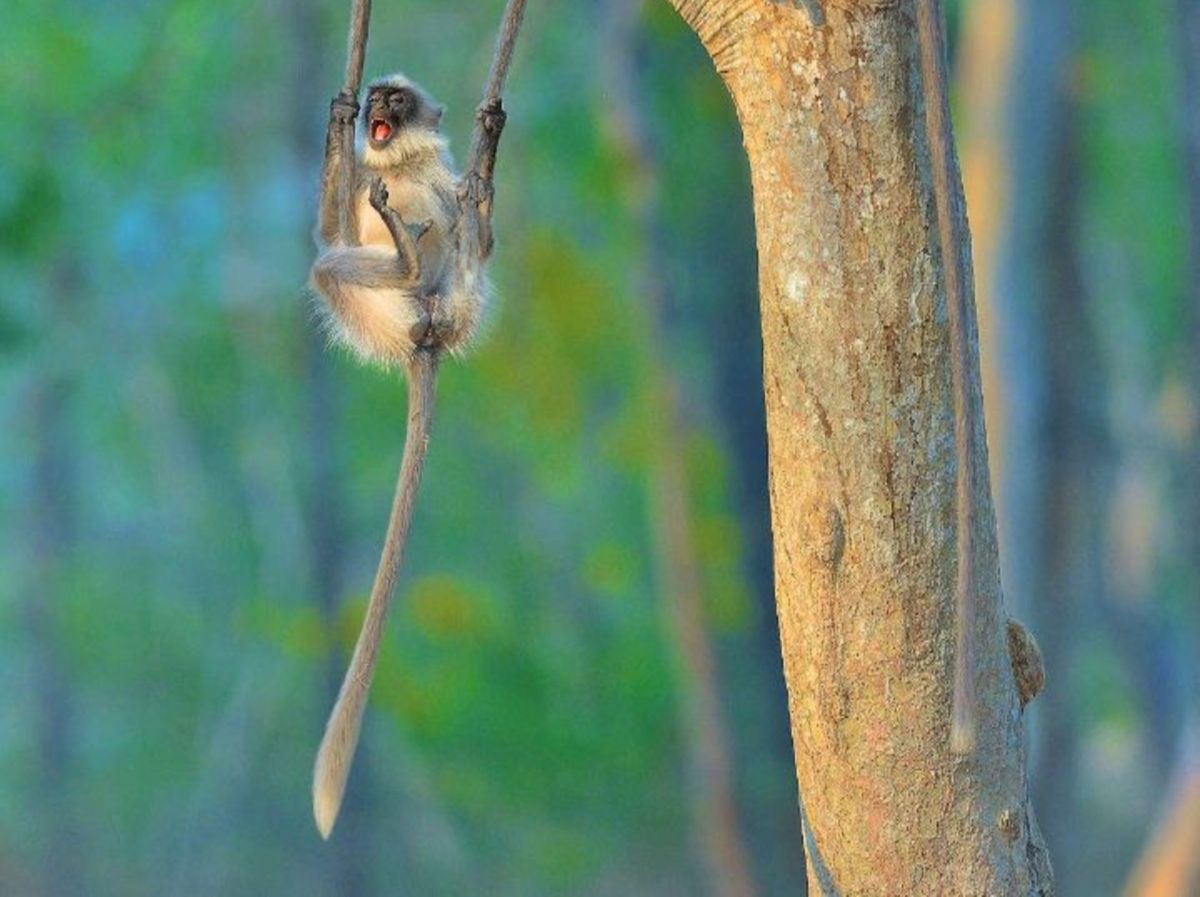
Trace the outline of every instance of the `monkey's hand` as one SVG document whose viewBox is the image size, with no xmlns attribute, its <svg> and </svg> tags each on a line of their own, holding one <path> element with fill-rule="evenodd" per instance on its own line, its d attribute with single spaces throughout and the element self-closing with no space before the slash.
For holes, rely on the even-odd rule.
<svg viewBox="0 0 1200 897">
<path fill-rule="evenodd" d="M 502 100 L 498 97 L 494 97 L 485 101 L 477 110 L 476 117 L 486 134 L 493 140 L 497 142 L 507 120 L 507 116 L 502 106 Z"/>
<path fill-rule="evenodd" d="M 378 177 L 373 177 L 370 184 L 368 199 L 373 209 L 382 216 L 386 217 L 385 209 L 388 209 L 389 195 L 388 189 L 382 179 Z"/>
<path fill-rule="evenodd" d="M 402 224 L 414 243 L 418 243 L 433 226 L 433 219 L 428 219 L 414 223 L 404 222 L 397 212 L 389 206 L 390 195 L 385 183 L 380 177 L 374 177 L 370 183 L 368 198 L 373 209 L 386 221 L 391 217 Z"/>
<path fill-rule="evenodd" d="M 330 109 L 330 122 L 345 126 L 353 126 L 359 112 L 359 104 L 355 95 L 351 92 L 343 90 L 336 95 L 331 102 Z"/>
</svg>

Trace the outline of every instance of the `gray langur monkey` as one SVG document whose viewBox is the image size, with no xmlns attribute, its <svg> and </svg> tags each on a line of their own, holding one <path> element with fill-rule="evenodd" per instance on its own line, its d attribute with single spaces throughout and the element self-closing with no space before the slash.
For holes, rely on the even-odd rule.
<svg viewBox="0 0 1200 897">
<path fill-rule="evenodd" d="M 342 93 L 332 102 L 321 197 L 320 236 L 325 247 L 312 268 L 312 284 L 326 300 L 331 334 L 365 360 L 409 367 L 419 346 L 455 351 L 463 349 L 478 329 L 487 290 L 478 253 L 456 253 L 459 179 L 452 168 L 447 141 L 439 129 L 443 109 L 427 92 L 398 73 L 372 82 L 367 88 L 363 118 L 365 134 L 355 158 L 351 183 L 346 183 L 343 153 L 351 152 L 358 102 Z M 350 246 L 340 234 L 350 234 Z"/>
<path fill-rule="evenodd" d="M 399 74 L 373 81 L 366 89 L 359 148 L 354 147 L 359 105 L 353 93 L 344 91 L 332 100 L 327 136 L 319 219 L 319 234 L 323 248 L 311 270 L 311 284 L 324 300 L 324 313 L 332 336 L 366 361 L 406 370 L 410 402 L 405 447 L 383 550 L 361 632 L 316 757 L 313 786 L 314 817 L 322 837 L 328 838 L 341 805 L 408 529 L 429 435 L 438 360 L 443 352 L 463 351 L 477 331 L 490 289 L 483 269 L 490 252 L 491 165 L 505 117 L 497 99 L 478 112 L 490 158 L 483 175 L 471 171 L 461 180 L 452 167 L 445 138 L 439 130 L 443 109 L 420 87 Z"/>
</svg>

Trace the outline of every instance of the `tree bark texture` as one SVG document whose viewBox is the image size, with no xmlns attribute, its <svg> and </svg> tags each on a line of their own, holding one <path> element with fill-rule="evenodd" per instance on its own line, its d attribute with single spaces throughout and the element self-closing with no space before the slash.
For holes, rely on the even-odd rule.
<svg viewBox="0 0 1200 897">
<path fill-rule="evenodd" d="M 876 0 L 796 3 L 771 0 L 671 0 L 708 49 L 733 98 L 750 162 L 757 229 L 778 611 L 812 892 L 821 895 L 1052 894 L 1050 864 L 1028 800 L 1019 706 L 1005 643 L 994 520 L 987 477 L 974 319 L 968 320 L 972 417 L 977 421 L 974 542 L 979 584 L 975 668 L 980 713 L 977 750 L 962 758 L 950 754 L 949 739 L 954 646 L 955 470 L 949 329 L 929 158 L 914 0 Z M 952 205 L 963 216 L 961 194 Z"/>
</svg>

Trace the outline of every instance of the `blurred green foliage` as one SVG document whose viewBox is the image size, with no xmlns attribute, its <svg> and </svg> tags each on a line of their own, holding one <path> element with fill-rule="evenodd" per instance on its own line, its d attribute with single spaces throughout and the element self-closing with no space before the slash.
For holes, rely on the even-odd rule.
<svg viewBox="0 0 1200 897">
<path fill-rule="evenodd" d="M 498 309 L 477 354 L 445 366 L 429 466 L 344 820 L 330 845 L 321 845 L 309 817 L 309 771 L 335 677 L 355 639 L 383 530 L 406 417 L 402 382 L 322 347 L 305 288 L 325 111 L 340 77 L 348 4 L 322 0 L 87 4 L 14 0 L 0 35 L 1 272 L 7 285 L 0 311 L 0 372 L 10 424 L 0 444 L 4 513 L 3 669 L 19 686 L 0 714 L 0 892 L 105 894 L 690 893 L 704 876 L 690 814 L 673 650 L 666 633 L 649 528 L 647 345 L 632 313 L 636 235 L 617 188 L 622 165 L 602 127 L 604 5 L 534 3 L 512 75 L 498 186 Z M 670 10 L 651 6 L 640 50 L 651 72 L 669 220 L 682 310 L 669 352 L 681 359 L 694 438 L 687 451 L 707 611 L 728 663 L 738 666 L 725 691 L 750 773 L 741 786 L 764 888 L 795 894 L 801 875 L 778 659 L 759 631 L 774 615 L 740 545 L 767 540 L 766 522 L 739 514 L 730 430 L 762 427 L 758 392 L 735 398 L 759 409 L 731 423 L 712 404 L 718 372 L 704 347 L 732 304 L 746 321 L 730 340 L 756 340 L 747 176 L 729 101 L 704 55 Z M 449 104 L 449 134 L 462 152 L 501 3 L 455 6 L 420 0 L 375 7 L 367 74 L 404 68 Z M 329 616 L 316 579 L 312 532 L 326 526 L 337 610 Z M 62 709 L 61 756 L 45 755 L 47 707 Z M 731 237 L 740 240 L 728 258 L 697 258 L 694 245 Z M 73 479 L 37 477 L 52 443 Z M 65 396 L 44 421 L 35 410 L 47 389 Z M 51 671 L 63 688 L 48 699 L 39 680 Z M 327 465 L 336 505 L 313 478 Z M 45 625 L 30 624 L 30 607 L 45 607 Z M 328 388 L 314 397 L 314 369 Z"/>
</svg>

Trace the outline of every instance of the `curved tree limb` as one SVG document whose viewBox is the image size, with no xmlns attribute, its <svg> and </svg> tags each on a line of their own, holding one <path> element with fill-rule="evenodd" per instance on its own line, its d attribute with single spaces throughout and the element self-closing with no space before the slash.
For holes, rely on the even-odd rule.
<svg viewBox="0 0 1200 897">
<path fill-rule="evenodd" d="M 494 166 L 500 138 L 506 119 L 501 100 L 501 95 L 525 11 L 526 0 L 508 0 L 500 25 L 491 66 L 485 83 L 459 192 L 460 213 L 470 226 L 460 229 L 459 239 L 472 245 L 463 248 L 477 253 L 482 260 L 490 257 L 494 242 L 491 225 Z"/>
<path fill-rule="evenodd" d="M 347 60 L 344 81 L 344 91 L 352 95 L 356 95 L 361 86 L 371 10 L 371 0 L 354 0 L 348 41 Z"/>
</svg>

